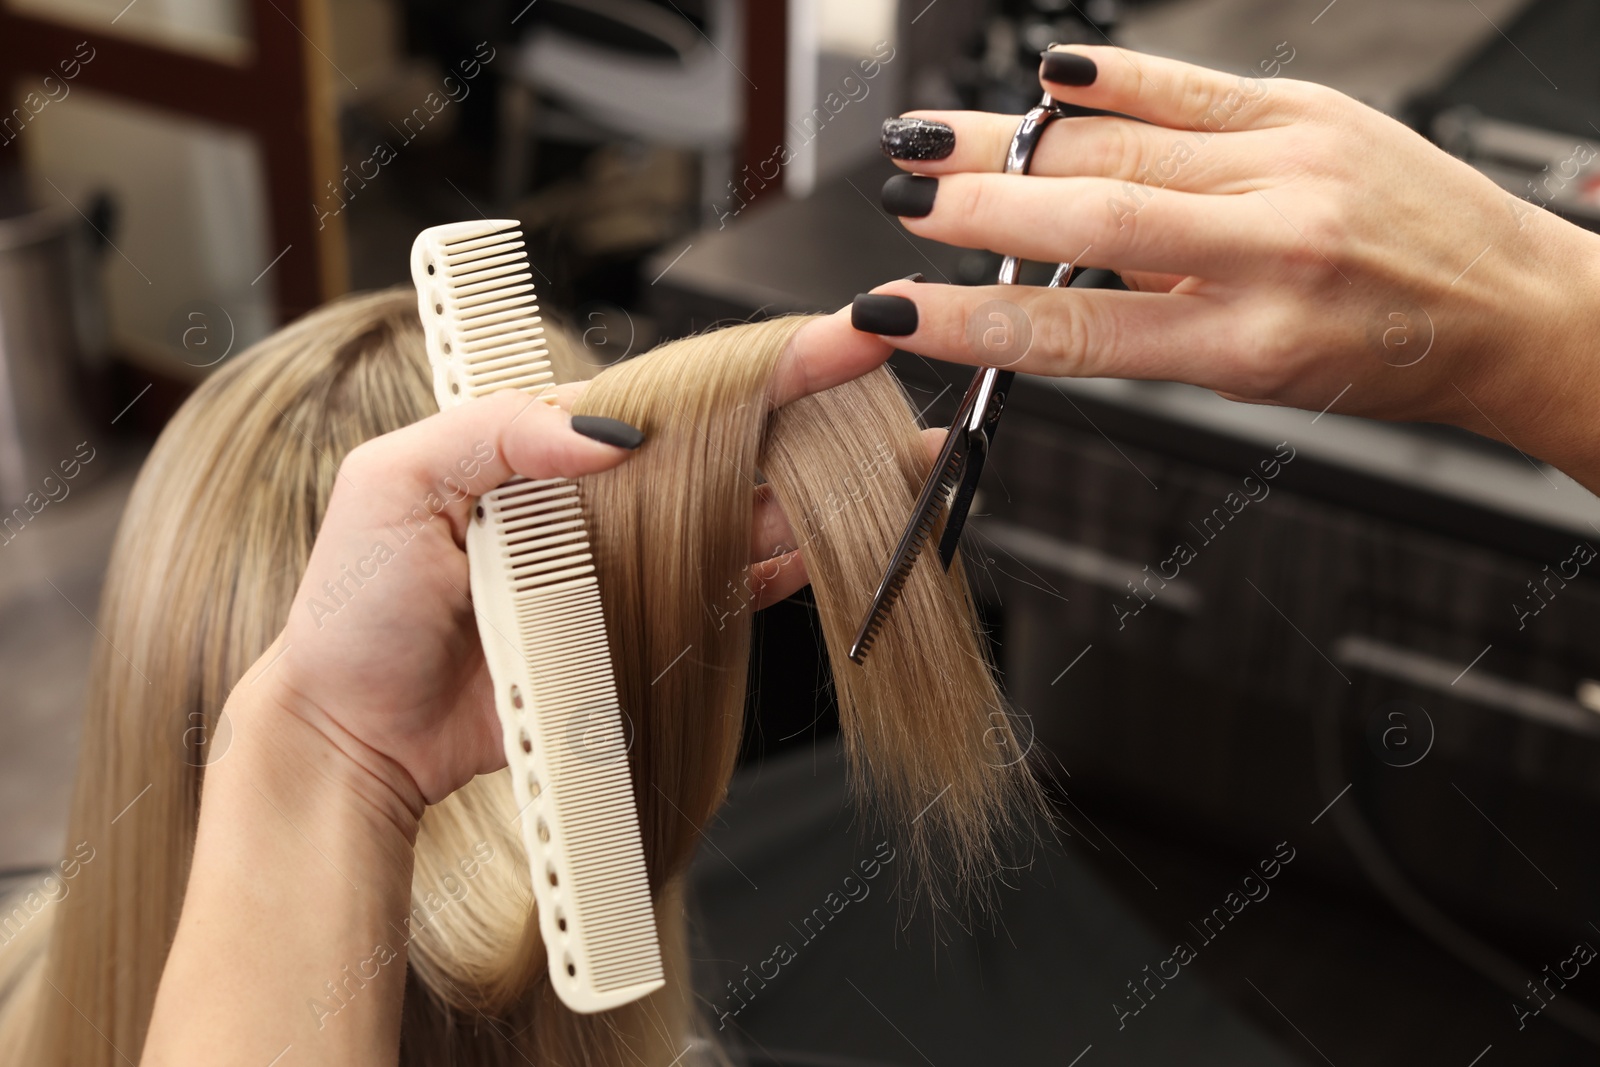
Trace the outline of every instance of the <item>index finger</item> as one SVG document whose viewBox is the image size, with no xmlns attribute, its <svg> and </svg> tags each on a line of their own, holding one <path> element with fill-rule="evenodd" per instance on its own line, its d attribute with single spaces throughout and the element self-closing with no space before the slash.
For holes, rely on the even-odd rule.
<svg viewBox="0 0 1600 1067">
<path fill-rule="evenodd" d="M 769 394 L 773 406 L 777 407 L 857 378 L 883 364 L 894 350 L 892 345 L 878 337 L 856 331 L 851 324 L 851 309 L 847 307 L 832 314 L 813 319 L 794 334 L 780 359 L 771 382 Z"/>
<path fill-rule="evenodd" d="M 1067 103 L 1127 115 L 1173 129 L 1213 132 L 1256 129 L 1285 125 L 1300 117 L 1303 93 L 1283 90 L 1288 86 L 1302 87 L 1302 83 L 1272 80 L 1294 54 L 1285 41 L 1275 54 L 1258 62 L 1260 77 L 1231 74 L 1179 61 L 1109 46 L 1057 46 L 1041 54 L 1040 83 L 1053 98 Z"/>
</svg>

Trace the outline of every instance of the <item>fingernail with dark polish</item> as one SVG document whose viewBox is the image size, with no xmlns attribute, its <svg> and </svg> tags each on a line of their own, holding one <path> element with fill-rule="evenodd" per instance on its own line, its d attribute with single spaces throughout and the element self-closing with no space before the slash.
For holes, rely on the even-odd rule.
<svg viewBox="0 0 1600 1067">
<path fill-rule="evenodd" d="M 637 449 L 645 439 L 643 431 L 623 421 L 607 417 L 587 415 L 574 415 L 571 420 L 571 427 L 575 432 L 603 443 L 629 450 Z"/>
<path fill-rule="evenodd" d="M 915 283 L 921 283 L 925 281 L 925 275 L 921 272 L 913 272 L 905 277 L 903 280 Z"/>
<path fill-rule="evenodd" d="M 938 178 L 916 175 L 900 174 L 892 177 L 885 182 L 880 196 L 884 210 L 896 216 L 906 218 L 923 218 L 932 211 L 939 184 Z"/>
<path fill-rule="evenodd" d="M 883 121 L 881 139 L 882 152 L 890 158 L 905 161 L 926 161 L 946 159 L 955 149 L 955 132 L 953 127 L 941 122 L 917 118 L 891 118 Z"/>
<path fill-rule="evenodd" d="M 1097 76 L 1097 67 L 1092 59 L 1075 53 L 1060 51 L 1047 51 L 1041 54 L 1041 75 L 1045 81 L 1067 86 L 1082 87 L 1092 85 Z"/>
<path fill-rule="evenodd" d="M 856 296 L 852 304 L 852 326 L 862 332 L 888 336 L 904 336 L 914 333 L 918 326 L 918 312 L 915 303 L 907 298 L 885 294 L 863 294 Z"/>
</svg>

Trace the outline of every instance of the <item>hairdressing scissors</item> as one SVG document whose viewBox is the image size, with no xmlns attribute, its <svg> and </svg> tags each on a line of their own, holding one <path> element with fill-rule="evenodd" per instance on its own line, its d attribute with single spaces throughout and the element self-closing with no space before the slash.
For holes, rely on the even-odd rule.
<svg viewBox="0 0 1600 1067">
<path fill-rule="evenodd" d="M 947 570 L 953 561 L 1015 372 L 988 366 L 976 372 L 959 405 L 940 453 L 925 482 L 849 653 L 851 661 L 862 664 L 933 530 L 941 512 L 949 506 L 939 544 L 941 565 Z M 1047 93 L 1039 104 L 1024 115 L 1011 142 L 1003 171 L 1008 174 L 1026 174 L 1046 126 L 1065 114 Z M 1020 268 L 1019 257 L 1006 256 L 997 274 L 999 284 L 1016 284 Z M 1049 284 L 1055 288 L 1070 283 L 1076 270 L 1074 264 L 1058 263 Z"/>
</svg>

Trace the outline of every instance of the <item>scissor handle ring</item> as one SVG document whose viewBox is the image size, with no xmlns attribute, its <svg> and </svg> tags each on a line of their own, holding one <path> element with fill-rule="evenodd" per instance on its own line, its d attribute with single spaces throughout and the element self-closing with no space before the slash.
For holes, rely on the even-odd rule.
<svg viewBox="0 0 1600 1067">
<path fill-rule="evenodd" d="M 1023 116 L 1009 146 L 1003 173 L 1012 174 L 1027 174 L 1039 142 L 1049 123 L 1065 116 L 1053 98 L 1046 94 L 1040 104 L 1031 109 Z M 1000 284 L 1016 284 L 1021 262 L 1019 257 L 1007 255 L 1003 261 L 996 278 Z M 1060 287 L 1070 283 L 1076 265 L 1069 263 L 1058 263 L 1049 285 L 1053 287 Z"/>
</svg>

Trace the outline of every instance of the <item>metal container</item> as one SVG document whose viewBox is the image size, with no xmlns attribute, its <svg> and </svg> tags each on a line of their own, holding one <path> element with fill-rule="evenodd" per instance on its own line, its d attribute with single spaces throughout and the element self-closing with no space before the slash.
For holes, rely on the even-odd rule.
<svg viewBox="0 0 1600 1067">
<path fill-rule="evenodd" d="M 82 382 L 89 359 L 98 353 L 97 335 L 103 334 L 103 319 L 85 221 L 71 210 L 12 205 L 10 211 L 0 204 L 0 521 L 20 506 L 35 514 L 43 502 L 63 496 L 62 484 L 83 485 L 108 464 L 92 462 L 102 443 L 87 414 Z"/>
</svg>

